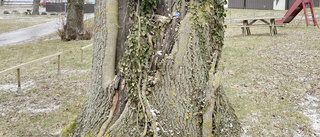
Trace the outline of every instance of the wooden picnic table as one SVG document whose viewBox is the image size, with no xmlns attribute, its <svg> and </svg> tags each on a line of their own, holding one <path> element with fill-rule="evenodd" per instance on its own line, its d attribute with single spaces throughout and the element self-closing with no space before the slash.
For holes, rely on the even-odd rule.
<svg viewBox="0 0 320 137">
<path fill-rule="evenodd" d="M 276 26 L 282 26 L 280 25 L 276 25 L 275 22 L 275 17 L 257 17 L 255 18 L 248 18 L 236 19 L 234 20 L 242 21 L 243 24 L 240 26 L 238 27 L 241 27 L 243 36 L 250 35 L 251 35 L 250 27 L 261 26 L 266 26 L 270 28 L 270 35 L 273 36 L 276 34 L 277 34 L 277 30 Z"/>
</svg>

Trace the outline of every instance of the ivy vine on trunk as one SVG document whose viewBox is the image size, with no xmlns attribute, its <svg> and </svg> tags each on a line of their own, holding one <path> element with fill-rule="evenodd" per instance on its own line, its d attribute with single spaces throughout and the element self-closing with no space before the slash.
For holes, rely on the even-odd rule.
<svg viewBox="0 0 320 137">
<path fill-rule="evenodd" d="M 224 35 L 224 19 L 225 15 L 223 6 L 226 1 L 220 0 L 200 0 L 196 1 L 176 0 L 110 0 L 106 1 L 98 0 L 95 7 L 95 37 L 94 41 L 91 91 L 81 112 L 74 123 L 73 129 L 69 131 L 69 136 L 154 136 L 182 136 L 239 136 L 241 129 L 230 103 L 224 93 L 220 82 L 221 72 L 221 57 Z"/>
</svg>

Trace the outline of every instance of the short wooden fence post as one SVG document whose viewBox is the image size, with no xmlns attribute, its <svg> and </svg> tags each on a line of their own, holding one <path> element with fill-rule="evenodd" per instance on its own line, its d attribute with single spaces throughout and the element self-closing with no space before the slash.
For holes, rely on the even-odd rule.
<svg viewBox="0 0 320 137">
<path fill-rule="evenodd" d="M 61 55 L 59 53 L 58 58 L 58 75 L 62 74 L 61 73 L 61 56 L 60 58 Z"/>
<path fill-rule="evenodd" d="M 81 65 L 83 65 L 83 49 L 81 47 L 80 51 L 81 49 Z"/>
<path fill-rule="evenodd" d="M 81 65 L 83 65 L 83 57 L 84 59 L 83 55 L 84 57 L 83 53 L 84 49 L 85 49 L 93 45 L 94 44 L 90 44 L 84 47 L 80 48 L 81 52 Z"/>
<path fill-rule="evenodd" d="M 12 67 L 11 68 L 0 71 L 0 74 L 3 74 L 12 70 L 17 70 L 17 74 L 18 86 L 18 93 L 21 89 L 21 75 L 20 71 L 22 67 L 38 62 L 44 60 L 54 57 L 58 56 L 58 74 L 62 73 L 61 72 L 61 58 L 62 52 L 61 52 L 51 55 L 41 58 L 36 59 L 25 63 L 23 63 L 19 65 Z"/>
<path fill-rule="evenodd" d="M 22 91 L 21 90 L 21 79 L 20 72 L 20 68 L 17 68 L 17 73 L 18 87 L 18 92 Z"/>
</svg>

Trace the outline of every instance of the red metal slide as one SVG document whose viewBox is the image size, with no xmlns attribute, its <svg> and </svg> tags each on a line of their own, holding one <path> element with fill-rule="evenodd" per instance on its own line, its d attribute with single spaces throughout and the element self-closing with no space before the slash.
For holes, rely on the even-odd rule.
<svg viewBox="0 0 320 137">
<path fill-rule="evenodd" d="M 280 20 L 276 20 L 276 23 L 279 24 L 286 23 L 290 23 L 299 13 L 302 9 L 304 10 L 305 18 L 307 26 L 309 26 L 309 22 L 307 13 L 307 9 L 306 8 L 307 4 L 309 4 L 312 16 L 314 26 L 318 26 L 317 21 L 314 15 L 313 8 L 313 1 L 311 0 L 296 0 L 287 12 L 284 17 Z"/>
</svg>

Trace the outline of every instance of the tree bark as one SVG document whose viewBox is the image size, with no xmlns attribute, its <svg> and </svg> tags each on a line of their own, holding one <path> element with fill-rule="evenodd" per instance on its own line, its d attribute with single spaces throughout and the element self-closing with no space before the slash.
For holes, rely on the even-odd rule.
<svg viewBox="0 0 320 137">
<path fill-rule="evenodd" d="M 64 32 L 64 37 L 62 40 L 70 41 L 71 40 L 81 40 L 85 39 L 85 35 L 86 33 L 84 29 L 83 19 L 84 11 L 84 0 L 68 0 L 67 7 L 67 21 Z"/>
<path fill-rule="evenodd" d="M 121 99 L 123 94 L 119 94 L 119 91 L 115 91 L 118 87 L 121 76 L 115 77 L 116 46 L 118 31 L 118 13 L 117 15 L 118 5 L 117 0 L 110 0 L 106 1 L 102 0 L 100 1 L 96 1 L 95 8 L 95 24 L 94 28 L 95 32 L 94 38 L 93 55 L 92 77 L 91 79 L 92 83 L 91 89 L 92 93 L 88 97 L 87 101 L 76 123 L 77 125 L 75 130 L 72 136 L 76 137 L 90 135 L 95 136 L 99 134 L 100 129 L 103 125 L 108 126 L 104 124 L 108 119 L 110 114 L 114 113 L 115 109 L 115 103 L 113 106 L 113 102 L 119 102 L 117 100 Z M 116 94 L 121 97 L 112 97 Z M 112 107 L 112 112 L 109 111 Z M 117 103 L 117 104 L 121 104 L 121 102 Z"/>
<path fill-rule="evenodd" d="M 91 91 L 85 104 L 76 121 L 76 129 L 69 135 L 74 137 L 83 136 L 171 136 L 177 137 L 194 136 L 239 136 L 241 129 L 233 110 L 224 94 L 220 82 L 221 68 L 219 67 L 223 43 L 224 25 L 223 27 L 224 11 L 221 0 L 210 0 L 183 7 L 186 3 L 173 0 L 159 0 L 159 3 L 147 3 L 143 1 L 110 0 L 106 1 L 98 0 L 95 9 L 95 35 L 93 53 L 92 82 Z M 174 11 L 185 12 L 179 17 L 172 16 Z M 121 3 L 118 8 L 117 2 Z"/>
<path fill-rule="evenodd" d="M 116 64 L 116 73 L 120 72 L 119 71 L 119 63 L 123 56 L 124 50 L 124 45 L 126 40 L 129 33 L 129 30 L 132 24 L 132 21 L 130 17 L 130 9 L 128 4 L 129 4 L 128 0 L 118 0 L 118 26 L 119 24 L 118 33 L 117 41 Z"/>
<path fill-rule="evenodd" d="M 32 15 L 39 15 L 39 6 L 40 0 L 33 0 L 33 8 Z"/>
</svg>

